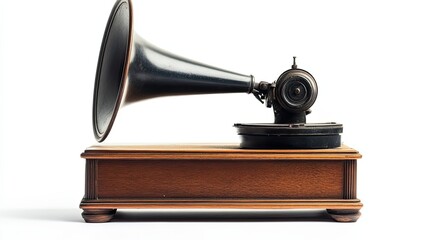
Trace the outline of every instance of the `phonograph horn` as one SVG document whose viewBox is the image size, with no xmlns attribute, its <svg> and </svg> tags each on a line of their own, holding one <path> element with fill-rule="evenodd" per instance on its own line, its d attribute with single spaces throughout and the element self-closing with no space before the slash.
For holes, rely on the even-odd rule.
<svg viewBox="0 0 429 240">
<path fill-rule="evenodd" d="M 261 102 L 274 109 L 274 123 L 234 124 L 241 139 L 241 148 L 332 148 L 340 146 L 341 142 L 342 125 L 333 122 L 310 124 L 306 124 L 306 115 L 310 113 L 310 108 L 314 103 L 318 94 L 318 86 L 313 76 L 308 72 L 297 67 L 295 57 L 291 68 L 281 74 L 277 80 L 271 83 L 262 81 L 256 84 L 252 75 L 239 74 L 213 67 L 183 58 L 164 51 L 146 42 L 133 31 L 133 16 L 131 0 L 117 0 L 110 15 L 105 31 L 100 51 L 96 75 L 93 106 L 93 128 L 96 139 L 100 142 L 104 140 L 110 132 L 119 108 L 123 105 L 138 101 L 157 97 L 179 95 L 240 92 L 251 93 Z"/>
<path fill-rule="evenodd" d="M 146 42 L 133 31 L 133 14 L 131 0 L 118 0 L 112 10 L 105 31 L 100 51 L 95 82 L 93 106 L 93 128 L 96 139 L 100 142 L 106 138 L 114 122 L 117 113 L 121 105 L 151 98 L 166 96 L 196 94 L 223 93 L 243 92 L 250 93 L 254 90 L 254 76 L 243 75 L 213 67 L 183 58 L 164 51 Z"/>
</svg>

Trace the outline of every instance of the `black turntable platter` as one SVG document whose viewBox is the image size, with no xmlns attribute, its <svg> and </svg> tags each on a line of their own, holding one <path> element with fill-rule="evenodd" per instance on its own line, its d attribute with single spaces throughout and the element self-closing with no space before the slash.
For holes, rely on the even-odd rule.
<svg viewBox="0 0 429 240">
<path fill-rule="evenodd" d="M 330 122 L 328 123 L 308 123 L 286 124 L 257 123 L 253 124 L 234 124 L 234 127 L 236 127 L 241 138 L 241 148 L 256 149 L 318 149 L 335 148 L 341 146 L 341 135 L 343 128 L 342 124 L 338 124 L 334 122 Z"/>
</svg>

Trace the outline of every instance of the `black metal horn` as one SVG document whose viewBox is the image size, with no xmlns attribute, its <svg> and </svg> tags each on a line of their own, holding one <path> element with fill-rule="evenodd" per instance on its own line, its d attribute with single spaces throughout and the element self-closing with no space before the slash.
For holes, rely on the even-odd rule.
<svg viewBox="0 0 429 240">
<path fill-rule="evenodd" d="M 251 93 L 255 85 L 253 76 L 238 74 L 189 60 L 164 51 L 146 42 L 133 31 L 133 16 L 131 0 L 118 0 L 112 10 L 105 31 L 100 51 L 95 83 L 93 106 L 93 128 L 96 139 L 100 142 L 104 140 L 109 133 L 119 109 L 122 105 L 146 99 L 165 96 L 199 94 L 244 92 Z"/>
</svg>

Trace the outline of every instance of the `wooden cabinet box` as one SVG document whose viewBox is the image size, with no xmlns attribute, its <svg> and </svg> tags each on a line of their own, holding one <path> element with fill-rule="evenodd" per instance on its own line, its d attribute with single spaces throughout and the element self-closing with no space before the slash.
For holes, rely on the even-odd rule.
<svg viewBox="0 0 429 240">
<path fill-rule="evenodd" d="M 82 216 L 88 222 L 108 222 L 114 215 L 117 209 L 165 208 L 248 209 L 327 209 L 328 213 L 337 221 L 356 221 L 360 215 L 359 209 L 363 206 L 356 196 L 356 182 L 357 160 L 362 156 L 355 150 L 346 146 L 333 149 L 291 150 L 258 150 L 240 149 L 234 145 L 167 145 L 163 146 L 94 146 L 86 149 L 82 156 L 86 161 L 85 195 L 80 205 L 83 210 Z"/>
</svg>

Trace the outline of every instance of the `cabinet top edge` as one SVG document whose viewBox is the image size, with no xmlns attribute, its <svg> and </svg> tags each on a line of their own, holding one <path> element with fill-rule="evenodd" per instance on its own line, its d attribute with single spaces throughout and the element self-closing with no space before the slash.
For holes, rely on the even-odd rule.
<svg viewBox="0 0 429 240">
<path fill-rule="evenodd" d="M 356 159 L 361 157 L 358 151 L 346 145 L 342 145 L 341 147 L 330 149 L 241 149 L 238 144 L 170 144 L 166 145 L 94 145 L 87 148 L 82 154 L 82 158 L 93 157 L 98 155 L 113 154 L 115 155 L 130 154 L 136 155 L 141 154 L 187 154 L 185 155 L 194 154 L 223 154 L 246 155 L 253 155 L 266 154 L 270 155 L 274 154 L 279 155 L 297 155 L 306 154 L 315 156 L 318 155 L 342 155 L 344 156 L 339 158 L 348 158 L 350 157 Z"/>
</svg>

